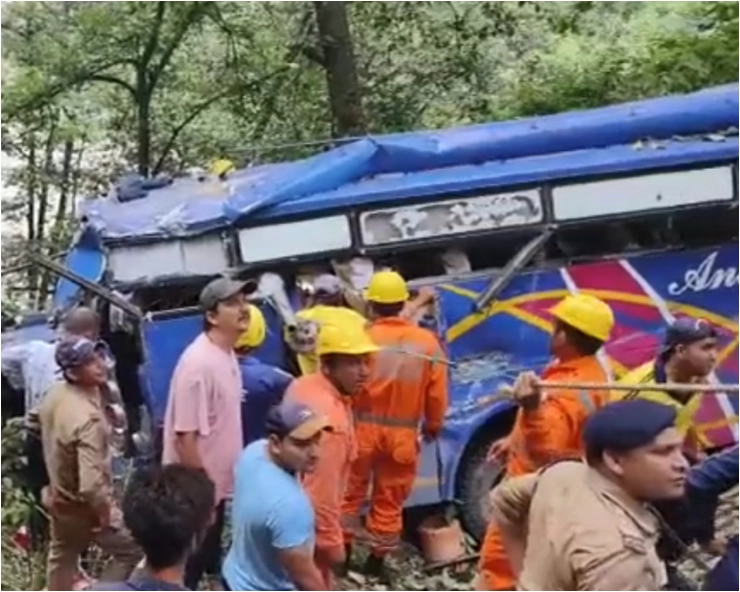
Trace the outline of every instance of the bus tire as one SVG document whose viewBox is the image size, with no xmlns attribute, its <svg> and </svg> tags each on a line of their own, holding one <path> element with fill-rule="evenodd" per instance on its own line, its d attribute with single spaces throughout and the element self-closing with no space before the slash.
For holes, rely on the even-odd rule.
<svg viewBox="0 0 740 592">
<path fill-rule="evenodd" d="M 493 443 L 506 435 L 510 429 L 508 425 L 506 429 L 486 429 L 487 434 L 473 442 L 470 449 L 465 455 L 461 469 L 458 492 L 458 498 L 461 502 L 460 515 L 465 530 L 482 544 L 488 524 L 489 508 L 489 496 L 491 491 L 504 475 L 505 467 L 499 463 L 487 461 L 488 451 Z"/>
</svg>

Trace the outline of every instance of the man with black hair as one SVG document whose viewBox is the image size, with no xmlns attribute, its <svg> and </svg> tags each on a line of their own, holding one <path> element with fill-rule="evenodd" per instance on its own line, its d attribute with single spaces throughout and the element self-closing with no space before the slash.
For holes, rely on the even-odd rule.
<svg viewBox="0 0 740 592">
<path fill-rule="evenodd" d="M 514 386 L 514 396 L 519 408 L 512 432 L 507 438 L 494 444 L 489 455 L 492 462 L 505 463 L 507 477 L 515 477 L 534 472 L 557 459 L 581 455 L 581 431 L 588 416 L 606 401 L 605 394 L 599 391 L 549 390 L 545 392 L 538 386 L 540 378 L 530 371 L 518 376 Z M 590 295 L 578 294 L 564 298 L 550 310 L 554 320 L 551 348 L 554 360 L 542 373 L 541 379 L 559 382 L 607 382 L 608 376 L 596 354 L 609 337 L 614 323 L 614 315 L 606 303 Z M 512 590 L 515 582 L 495 524 L 491 523 L 488 527 L 481 552 L 479 590 Z"/>
<path fill-rule="evenodd" d="M 702 319 L 681 318 L 667 328 L 663 345 L 656 359 L 652 360 L 623 376 L 620 381 L 625 384 L 648 383 L 668 383 L 687 384 L 706 381 L 716 366 L 718 353 L 718 335 L 716 329 L 709 323 Z M 706 440 L 695 422 L 695 415 L 700 403 L 701 397 L 695 393 L 673 392 L 658 389 L 613 393 L 612 400 L 641 398 L 674 407 L 677 413 L 677 428 L 687 439 L 687 451 L 694 457 Z"/>
<path fill-rule="evenodd" d="M 663 344 L 657 358 L 637 368 L 621 378 L 620 382 L 627 384 L 644 383 L 669 383 L 687 384 L 706 381 L 716 365 L 718 353 L 718 337 L 716 329 L 704 319 L 680 318 L 667 328 Z M 676 426 L 684 441 L 684 452 L 691 462 L 696 462 L 702 455 L 707 441 L 695 418 L 701 402 L 701 395 L 689 392 L 675 392 L 656 389 L 613 393 L 612 400 L 640 399 L 653 401 L 674 408 L 677 414 Z M 671 589 L 676 590 L 692 589 L 692 584 L 682 577 L 675 566 L 682 556 L 686 547 L 693 543 L 693 533 L 690 527 L 689 509 L 683 500 L 672 500 L 667 502 L 659 502 L 656 506 L 664 521 L 664 532 L 658 544 L 658 553 L 666 562 Z"/>
<path fill-rule="evenodd" d="M 231 497 L 234 483 L 233 470 L 242 449 L 242 426 L 241 415 L 242 387 L 241 374 L 234 348 L 241 334 L 248 328 L 249 316 L 245 295 L 248 284 L 221 276 L 206 285 L 200 295 L 199 302 L 203 317 L 204 330 L 183 352 L 173 373 L 164 419 L 163 440 L 163 464 L 178 463 L 205 470 L 216 487 L 215 517 L 198 550 L 191 555 L 186 572 L 186 586 L 195 590 L 204 573 L 218 577 L 220 573 L 222 535 L 226 500 Z"/>
<path fill-rule="evenodd" d="M 684 495 L 688 464 L 682 453 L 682 439 L 675 427 L 676 414 L 674 409 L 651 401 L 633 400 L 609 404 L 594 412 L 586 422 L 583 432 L 586 461 L 564 459 L 532 474 L 508 480 L 491 493 L 492 515 L 500 530 L 503 544 L 515 575 L 517 590 L 660 590 L 666 582 L 665 571 L 655 549 L 659 528 L 658 518 L 648 504 L 657 500 L 676 499 Z"/>
<path fill-rule="evenodd" d="M 109 434 L 101 389 L 107 378 L 107 369 L 96 343 L 83 337 L 74 337 L 61 340 L 56 348 L 56 361 L 65 379 L 53 386 L 39 408 L 39 419 L 44 459 L 49 479 L 42 498 L 50 516 L 51 536 L 48 560 L 48 590 L 71 590 L 80 555 L 94 542 L 115 558 L 107 567 L 104 579 L 115 580 L 127 575 L 141 558 L 140 551 L 120 521 L 120 514 L 114 500 Z"/>
<path fill-rule="evenodd" d="M 123 521 L 135 540 L 145 552 L 145 562 L 143 568 L 135 572 L 127 581 L 93 585 L 90 590 L 122 591 L 126 590 L 159 591 L 189 590 L 184 586 L 185 566 L 190 553 L 197 547 L 212 518 L 215 501 L 215 487 L 204 470 L 177 464 L 161 467 L 152 467 L 135 474 L 128 486 L 123 501 Z"/>
<path fill-rule="evenodd" d="M 244 450 L 236 466 L 236 483 L 233 512 L 233 541 L 224 563 L 223 574 L 226 587 L 233 590 L 327 590 L 325 579 L 314 561 L 315 531 L 315 514 L 308 496 L 301 486 L 299 479 L 315 470 L 319 462 L 321 440 L 330 428 L 328 417 L 316 414 L 308 405 L 284 400 L 269 411 L 266 424 L 267 439 L 256 440 Z"/>
</svg>

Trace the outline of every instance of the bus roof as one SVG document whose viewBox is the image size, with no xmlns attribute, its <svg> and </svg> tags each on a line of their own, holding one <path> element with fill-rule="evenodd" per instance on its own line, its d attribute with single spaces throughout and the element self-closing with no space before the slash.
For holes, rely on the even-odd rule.
<svg viewBox="0 0 740 592">
<path fill-rule="evenodd" d="M 232 173 L 224 188 L 190 179 L 179 179 L 164 188 L 153 190 L 141 199 L 125 202 L 109 197 L 84 202 L 83 214 L 106 242 L 133 243 L 202 234 L 235 224 L 247 224 L 344 208 L 351 204 L 372 204 L 510 186 L 738 159 L 738 83 L 693 93 L 610 106 L 598 109 L 436 131 L 372 136 L 303 160 L 258 166 Z M 727 135 L 713 133 L 736 128 Z"/>
</svg>

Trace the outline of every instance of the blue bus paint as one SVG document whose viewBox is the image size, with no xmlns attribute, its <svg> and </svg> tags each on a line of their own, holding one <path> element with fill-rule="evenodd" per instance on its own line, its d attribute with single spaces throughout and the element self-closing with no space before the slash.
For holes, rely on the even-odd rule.
<svg viewBox="0 0 740 592">
<path fill-rule="evenodd" d="M 504 186 L 680 166 L 738 157 L 737 136 L 724 142 L 670 141 L 673 136 L 710 133 L 738 126 L 738 84 L 710 89 L 689 95 L 661 98 L 596 109 L 432 132 L 418 132 L 371 137 L 294 163 L 267 164 L 240 171 L 229 177 L 229 192 L 214 193 L 214 188 L 192 180 L 176 180 L 172 185 L 152 191 L 144 198 L 123 203 L 110 199 L 96 199 L 83 203 L 84 215 L 107 243 L 130 244 L 150 240 L 159 241 L 221 230 L 233 224 L 263 223 L 285 217 L 324 213 L 353 205 L 441 195 Z M 631 144 L 647 138 L 666 138 L 658 150 L 647 145 L 638 151 Z"/>
<path fill-rule="evenodd" d="M 215 196 L 195 181 L 179 180 L 140 199 L 123 203 L 97 199 L 85 204 L 89 231 L 94 230 L 105 247 L 98 249 L 98 258 L 74 256 L 89 245 L 76 247 L 68 259 L 71 269 L 86 278 L 97 273 L 90 261 L 105 262 L 103 248 L 191 236 L 208 232 L 231 232 L 234 225 L 274 223 L 295 216 L 319 215 L 408 202 L 419 202 L 499 187 L 565 184 L 577 180 L 639 174 L 651 171 L 734 163 L 738 153 L 737 135 L 718 141 L 661 141 L 659 147 L 633 147 L 636 140 L 715 132 L 738 125 L 738 85 L 731 85 L 680 97 L 670 97 L 580 112 L 436 132 L 403 134 L 365 139 L 302 161 L 260 166 L 235 173 L 229 180 L 233 192 L 226 196 Z M 491 283 L 491 274 L 482 272 L 471 279 L 430 281 L 441 295 L 438 330 L 456 367 L 451 368 L 450 409 L 442 440 L 442 498 L 454 499 L 462 462 L 476 433 L 489 432 L 512 410 L 508 403 L 485 406 L 480 403 L 524 369 L 540 370 L 547 363 L 549 343 L 547 306 L 568 293 L 561 268 L 520 273 L 505 288 L 485 316 L 473 314 L 473 301 Z M 621 334 L 610 352 L 622 367 L 632 367 L 652 355 L 666 322 L 656 311 L 664 304 L 675 313 L 706 317 L 722 326 L 722 347 L 730 347 L 737 336 L 737 243 L 705 249 L 629 256 L 625 259 L 569 268 L 565 271 L 580 277 L 581 289 L 595 291 L 613 305 Z M 141 323 L 147 361 L 140 371 L 155 422 L 163 418 L 171 373 L 181 352 L 201 328 L 200 316 L 193 309 L 155 314 Z M 409 505 L 419 505 L 439 501 L 438 469 L 433 448 L 424 445 L 418 481 Z M 283 366 L 285 359 L 278 317 L 272 309 L 263 307 L 269 326 L 268 339 L 257 355 L 265 362 Z M 625 264 L 647 281 L 654 293 L 648 294 L 624 278 L 599 288 L 599 277 L 618 277 Z M 719 370 L 720 379 L 737 382 L 737 357 L 734 353 Z M 711 270 L 703 285 L 687 286 L 711 258 Z M 70 295 L 59 290 L 56 304 L 67 305 Z"/>
</svg>

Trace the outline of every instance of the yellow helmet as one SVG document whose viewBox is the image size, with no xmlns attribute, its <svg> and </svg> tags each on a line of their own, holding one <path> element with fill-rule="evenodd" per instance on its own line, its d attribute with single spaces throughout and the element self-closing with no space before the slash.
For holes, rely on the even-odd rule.
<svg viewBox="0 0 740 592">
<path fill-rule="evenodd" d="M 613 312 L 608 304 L 593 296 L 586 294 L 569 295 L 549 310 L 552 315 L 564 323 L 580 331 L 585 334 L 604 342 L 608 340 L 615 321 Z"/>
<path fill-rule="evenodd" d="M 372 340 L 364 328 L 356 323 L 351 323 L 340 326 L 332 324 L 326 324 L 322 325 L 319 331 L 318 343 L 316 353 L 320 356 L 330 354 L 359 355 L 367 354 L 375 352 L 380 349 Z"/>
<path fill-rule="evenodd" d="M 372 277 L 366 292 L 366 299 L 369 301 L 384 304 L 395 304 L 405 302 L 409 297 L 409 293 L 407 285 L 402 276 L 394 271 L 386 270 L 377 272 Z"/>
<path fill-rule="evenodd" d="M 210 173 L 216 176 L 221 177 L 227 174 L 236 170 L 236 168 L 233 162 L 227 159 L 217 159 L 211 163 L 210 168 Z"/>
<path fill-rule="evenodd" d="M 247 305 L 249 313 L 249 323 L 247 329 L 242 332 L 235 346 L 236 349 L 250 348 L 254 349 L 260 346 L 264 341 L 266 334 L 266 322 L 263 314 L 259 308 L 251 303 Z"/>
</svg>

